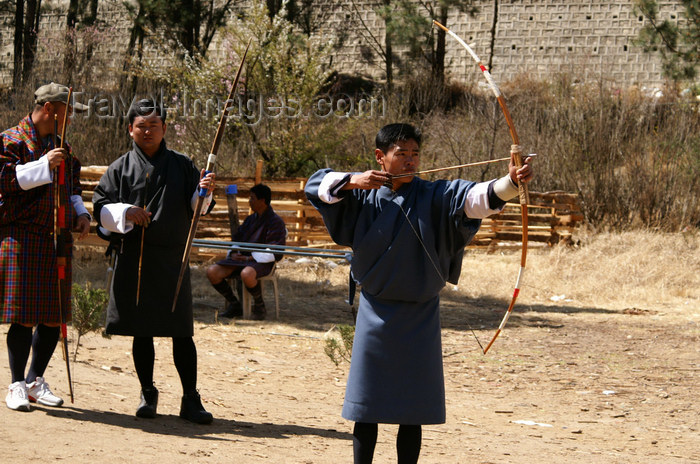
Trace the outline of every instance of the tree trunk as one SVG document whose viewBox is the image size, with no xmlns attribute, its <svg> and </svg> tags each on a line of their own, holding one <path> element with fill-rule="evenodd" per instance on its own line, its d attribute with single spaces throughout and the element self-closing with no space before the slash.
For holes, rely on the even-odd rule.
<svg viewBox="0 0 700 464">
<path fill-rule="evenodd" d="M 181 22 L 179 35 L 179 39 L 185 50 L 193 57 L 196 48 L 195 37 L 195 29 L 198 29 L 198 24 L 195 20 L 197 13 L 196 13 L 198 1 L 196 0 L 183 0 L 180 9 L 181 14 L 180 18 Z"/>
<path fill-rule="evenodd" d="M 24 1 L 20 0 L 16 0 L 14 38 L 14 57 L 13 80 L 13 89 L 17 89 L 21 85 L 22 71 L 22 55 L 24 20 Z"/>
<path fill-rule="evenodd" d="M 435 79 L 435 81 L 440 83 L 444 82 L 446 48 L 446 33 L 442 28 L 437 28 L 437 39 L 435 49 L 434 60 L 432 66 L 433 75 Z M 447 25 L 448 13 L 448 6 L 441 4 L 440 8 L 438 21 L 443 25 Z"/>
<path fill-rule="evenodd" d="M 88 13 L 85 17 L 84 22 L 85 26 L 90 27 L 90 28 L 95 27 L 97 20 L 98 0 L 89 0 L 89 6 Z M 90 62 L 93 52 L 93 43 L 94 42 L 90 41 L 86 49 L 86 61 Z"/>
<path fill-rule="evenodd" d="M 66 20 L 67 22 L 66 27 L 64 57 L 63 82 L 68 83 L 72 81 L 73 72 L 75 67 L 76 55 L 77 52 L 75 42 L 75 28 L 77 21 L 79 4 L 78 0 L 70 0 L 68 8 Z"/>
<path fill-rule="evenodd" d="M 131 60 L 133 60 L 134 52 L 138 43 L 140 48 L 142 48 L 143 41 L 145 32 L 143 28 L 143 25 L 145 21 L 145 8 L 141 2 L 139 2 L 139 9 L 133 25 L 131 29 L 130 37 L 128 43 L 123 66 L 123 71 L 119 89 L 123 92 L 126 91 L 130 80 L 132 89 L 136 89 L 138 77 L 131 73 Z M 138 63 L 140 63 L 142 55 L 142 50 L 139 48 L 138 55 Z"/>
<path fill-rule="evenodd" d="M 67 27 L 70 29 L 74 29 L 76 25 L 77 21 L 78 9 L 79 9 L 78 0 L 70 0 L 67 13 Z"/>
<path fill-rule="evenodd" d="M 494 0 L 494 9 L 493 14 L 492 27 L 490 32 L 491 36 L 489 49 L 488 70 L 491 71 L 495 47 L 496 29 L 498 20 L 499 4 L 499 0 Z"/>
<path fill-rule="evenodd" d="M 393 88 L 393 54 L 392 39 L 391 35 L 388 30 L 388 24 L 391 18 L 389 17 L 384 18 L 385 24 L 385 62 L 386 78 L 387 92 L 390 94 Z M 384 0 L 384 4 L 388 7 L 392 0 Z"/>
<path fill-rule="evenodd" d="M 41 5 L 40 0 L 26 0 L 27 7 L 25 12 L 25 16 L 23 44 L 23 59 L 22 80 L 23 84 L 28 82 L 32 73 L 35 58 L 37 43 L 37 38 L 39 30 L 39 22 L 41 14 Z"/>
</svg>

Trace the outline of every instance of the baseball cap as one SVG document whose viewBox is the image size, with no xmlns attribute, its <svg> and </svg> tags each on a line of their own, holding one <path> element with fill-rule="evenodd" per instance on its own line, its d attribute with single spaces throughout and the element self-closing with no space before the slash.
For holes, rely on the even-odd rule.
<svg viewBox="0 0 700 464">
<path fill-rule="evenodd" d="M 35 100 L 35 104 L 42 104 L 48 102 L 63 102 L 65 103 L 68 97 L 69 88 L 66 86 L 52 82 L 51 83 L 43 85 L 36 90 L 34 94 Z M 73 101 L 70 103 L 75 112 L 81 112 L 85 111 L 89 108 L 85 105 L 74 101 L 74 97 L 72 96 Z"/>
</svg>

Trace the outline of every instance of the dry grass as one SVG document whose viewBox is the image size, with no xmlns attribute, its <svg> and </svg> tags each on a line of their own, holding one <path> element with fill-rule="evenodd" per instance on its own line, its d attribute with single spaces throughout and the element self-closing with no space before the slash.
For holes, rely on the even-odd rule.
<svg viewBox="0 0 700 464">
<path fill-rule="evenodd" d="M 699 233 L 669 234 L 650 232 L 623 232 L 591 235 L 583 238 L 581 246 L 533 250 L 529 252 L 520 302 L 527 304 L 545 304 L 549 302 L 593 305 L 623 310 L 633 302 L 635 306 L 647 309 L 658 307 L 700 305 L 700 237 Z M 519 253 L 497 256 L 467 254 L 459 288 L 472 297 L 503 297 L 515 282 Z"/>
<path fill-rule="evenodd" d="M 700 232 L 670 234 L 651 232 L 598 233 L 580 238 L 580 246 L 530 250 L 519 302 L 519 306 L 592 306 L 614 310 L 634 308 L 649 310 L 665 308 L 700 309 Z M 289 257 L 279 265 L 281 305 L 301 317 L 317 305 L 323 305 L 327 312 L 317 320 L 320 329 L 327 324 L 348 322 L 348 307 L 344 302 L 347 292 L 348 266 L 344 263 L 334 263 L 328 260 L 313 260 L 302 264 Z M 465 256 L 462 274 L 458 286 L 449 285 L 443 295 L 444 302 L 467 297 L 476 306 L 492 306 L 496 309 L 507 304 L 514 284 L 519 263 L 520 252 L 492 254 L 481 252 L 468 252 Z M 94 253 L 78 253 L 73 279 L 80 283 L 89 280 L 95 285 L 104 285 L 106 259 Z M 213 318 L 213 309 L 220 307 L 221 299 L 207 281 L 204 272 L 207 262 L 193 266 L 192 278 L 195 307 L 209 308 Z M 272 293 L 268 288 L 266 298 L 272 306 Z"/>
</svg>

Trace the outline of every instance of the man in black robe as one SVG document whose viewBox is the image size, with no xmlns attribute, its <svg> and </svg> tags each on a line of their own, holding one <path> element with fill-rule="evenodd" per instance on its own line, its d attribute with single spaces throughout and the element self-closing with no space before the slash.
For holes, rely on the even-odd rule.
<svg viewBox="0 0 700 464">
<path fill-rule="evenodd" d="M 130 134 L 133 140 L 133 148 L 110 165 L 101 179 L 93 197 L 94 213 L 102 232 L 110 237 L 111 246 L 118 252 L 111 288 L 106 330 L 110 334 L 133 336 L 133 354 L 135 367 L 141 386 L 141 401 L 136 413 L 137 417 L 152 418 L 156 416 L 158 391 L 152 382 L 155 356 L 153 337 L 172 337 L 174 363 L 181 380 L 183 391 L 180 414 L 184 419 L 198 423 L 211 423 L 212 415 L 203 408 L 197 388 L 197 354 L 193 338 L 193 314 L 189 267 L 185 274 L 174 311 L 171 310 L 179 271 L 199 189 L 208 191 L 202 212 L 211 211 L 214 173 L 199 172 L 190 158 L 167 148 L 164 139 L 166 110 L 151 100 L 142 100 L 132 105 L 128 113 Z"/>
</svg>

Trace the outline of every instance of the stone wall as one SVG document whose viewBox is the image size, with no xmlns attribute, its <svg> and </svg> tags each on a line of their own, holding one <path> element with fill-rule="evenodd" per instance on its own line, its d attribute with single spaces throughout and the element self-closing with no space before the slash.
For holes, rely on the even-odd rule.
<svg viewBox="0 0 700 464">
<path fill-rule="evenodd" d="M 639 85 L 649 87 L 663 84 L 661 63 L 657 55 L 644 54 L 633 42 L 645 20 L 633 13 L 633 0 L 608 1 L 592 0 L 511 0 L 500 2 L 492 69 L 493 76 L 502 83 L 522 75 L 545 79 L 556 73 L 567 72 L 582 81 L 597 81 L 601 79 L 619 86 Z M 363 24 L 383 42 L 383 23 L 374 10 L 375 1 L 361 0 L 318 0 L 317 16 L 323 20 L 315 36 L 319 41 L 342 40 L 343 46 L 333 57 L 332 68 L 342 72 L 360 74 L 380 79 L 384 77 L 383 63 L 369 45 Z M 99 17 L 110 26 L 103 36 L 104 40 L 96 51 L 109 66 L 120 67 L 128 40 L 130 19 L 121 2 L 101 2 Z M 474 18 L 452 11 L 447 25 L 472 46 L 487 64 L 493 13 L 493 1 L 478 1 L 480 11 Z M 38 63 L 50 63 L 60 53 L 58 38 L 65 27 L 65 0 L 51 2 L 51 11 L 42 16 Z M 457 42 L 447 37 L 447 73 L 454 79 L 469 82 L 481 81 L 480 73 L 471 59 Z M 11 83 L 13 61 L 12 16 L 0 18 L 0 87 Z M 682 8 L 681 1 L 660 1 L 662 17 L 678 21 Z M 154 52 L 145 55 L 153 65 L 168 65 Z"/>
</svg>

